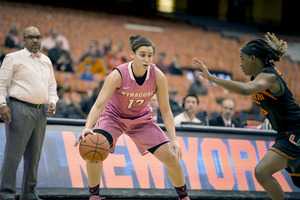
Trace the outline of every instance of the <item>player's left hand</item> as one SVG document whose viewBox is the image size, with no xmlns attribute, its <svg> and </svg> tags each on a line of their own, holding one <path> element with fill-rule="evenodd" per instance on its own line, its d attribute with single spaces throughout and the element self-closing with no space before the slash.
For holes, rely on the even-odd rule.
<svg viewBox="0 0 300 200">
<path fill-rule="evenodd" d="M 199 75 L 200 75 L 204 78 L 210 81 L 210 80 L 212 77 L 212 76 L 207 68 L 201 61 L 196 58 L 194 58 L 193 61 L 193 63 L 199 67 L 201 71 L 200 73 L 199 71 Z"/>
<path fill-rule="evenodd" d="M 52 102 L 51 101 L 48 105 L 48 109 L 47 110 L 48 116 L 51 116 L 55 114 L 56 110 L 56 105 Z"/>
<path fill-rule="evenodd" d="M 171 141 L 170 144 L 171 148 L 173 149 L 175 153 L 177 158 L 181 161 L 182 159 L 182 153 L 181 148 L 178 142 L 176 141 Z"/>
</svg>

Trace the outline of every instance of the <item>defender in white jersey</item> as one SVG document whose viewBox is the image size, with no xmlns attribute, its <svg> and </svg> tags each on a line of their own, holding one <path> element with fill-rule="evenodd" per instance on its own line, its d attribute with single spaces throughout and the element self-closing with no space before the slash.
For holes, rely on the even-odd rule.
<svg viewBox="0 0 300 200">
<path fill-rule="evenodd" d="M 167 81 L 163 73 L 153 64 L 151 64 L 155 52 L 155 48 L 152 42 L 147 38 L 143 36 L 130 36 L 131 48 L 131 57 L 133 61 L 128 63 L 123 64 L 114 69 L 106 79 L 101 91 L 87 118 L 85 128 L 77 138 L 75 144 L 76 147 L 80 140 L 85 140 L 85 136 L 94 132 L 102 133 L 108 140 L 111 146 L 111 153 L 114 152 L 116 140 L 125 132 L 134 142 L 142 155 L 150 152 L 166 166 L 168 176 L 173 184 L 180 199 L 189 200 L 186 187 L 183 169 L 179 161 L 182 156 L 181 148 L 176 139 L 174 120 L 169 103 L 168 88 Z M 87 167 L 90 195 L 90 200 L 94 200 L 101 199 L 99 192 L 100 179 L 103 167 L 103 162 L 91 163 L 87 162 Z M 156 94 L 164 123 L 170 138 L 170 142 L 165 134 L 155 122 L 155 120 L 151 117 L 153 112 L 149 105 L 149 101 L 154 94 Z"/>
</svg>

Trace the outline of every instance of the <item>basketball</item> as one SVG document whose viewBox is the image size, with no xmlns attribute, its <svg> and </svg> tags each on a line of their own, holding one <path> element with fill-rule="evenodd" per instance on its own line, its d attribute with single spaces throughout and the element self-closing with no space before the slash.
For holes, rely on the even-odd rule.
<svg viewBox="0 0 300 200">
<path fill-rule="evenodd" d="M 84 160 L 88 160 L 92 163 L 98 162 L 99 161 L 103 161 L 108 157 L 110 149 L 110 145 L 106 137 L 101 134 L 97 133 L 93 134 L 90 134 L 86 135 L 85 139 L 87 139 L 85 141 L 81 140 L 79 147 L 79 151 L 81 156 Z"/>
</svg>

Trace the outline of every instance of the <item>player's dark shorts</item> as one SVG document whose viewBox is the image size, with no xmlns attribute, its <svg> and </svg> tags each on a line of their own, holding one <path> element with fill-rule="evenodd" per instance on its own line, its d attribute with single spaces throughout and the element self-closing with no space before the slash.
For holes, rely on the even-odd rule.
<svg viewBox="0 0 300 200">
<path fill-rule="evenodd" d="M 287 158 L 288 158 L 288 166 L 286 169 L 290 174 L 293 181 L 294 185 L 300 188 L 300 130 L 294 130 L 296 131 L 284 132 L 279 132 L 278 135 L 275 140 L 275 143 L 270 149 L 282 155 Z"/>
</svg>

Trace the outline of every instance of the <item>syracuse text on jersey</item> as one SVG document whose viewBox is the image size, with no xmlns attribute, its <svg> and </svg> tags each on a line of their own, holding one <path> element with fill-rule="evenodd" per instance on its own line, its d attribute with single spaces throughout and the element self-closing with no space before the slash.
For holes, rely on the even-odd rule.
<svg viewBox="0 0 300 200">
<path fill-rule="evenodd" d="M 153 95 L 154 93 L 154 91 L 146 92 L 137 93 L 133 92 L 128 92 L 122 91 L 122 95 L 129 97 L 148 97 Z"/>
</svg>

